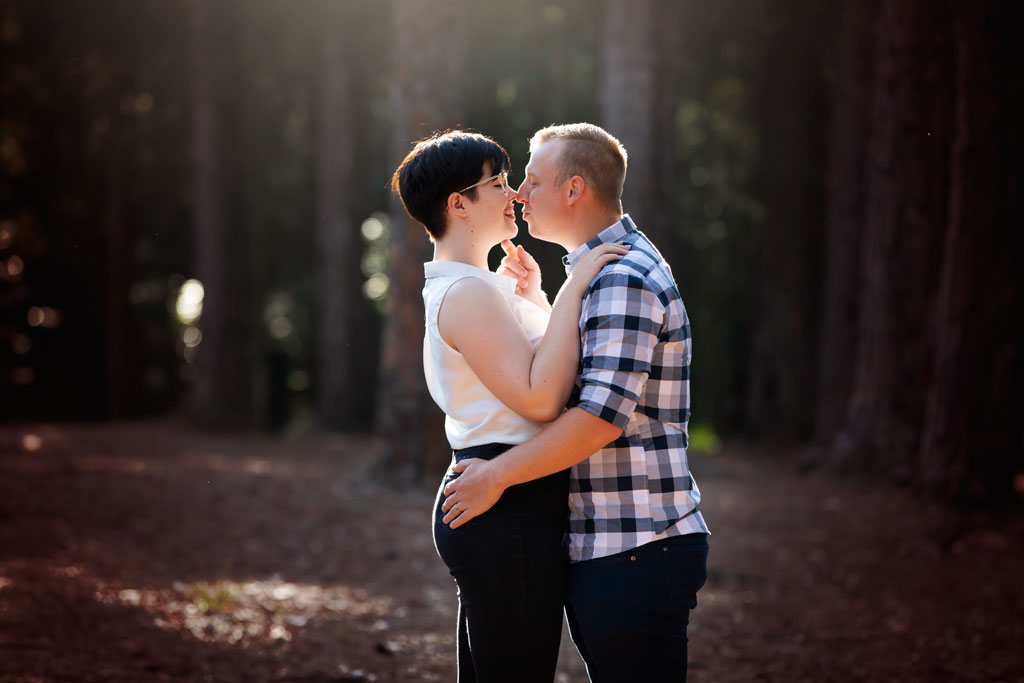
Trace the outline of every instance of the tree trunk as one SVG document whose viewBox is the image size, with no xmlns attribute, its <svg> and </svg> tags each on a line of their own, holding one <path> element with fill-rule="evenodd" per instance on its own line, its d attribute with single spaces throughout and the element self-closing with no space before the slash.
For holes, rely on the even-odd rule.
<svg viewBox="0 0 1024 683">
<path fill-rule="evenodd" d="M 244 298 L 240 270 L 246 259 L 229 250 L 229 244 L 244 244 L 244 240 L 230 240 L 224 199 L 226 188 L 223 164 L 223 141 L 225 133 L 220 99 L 224 86 L 217 67 L 223 61 L 223 46 L 218 43 L 219 33 L 216 29 L 215 12 L 216 3 L 211 0 L 193 0 L 190 9 L 192 115 L 193 133 L 195 272 L 204 289 L 203 309 L 200 324 L 203 337 L 196 356 L 197 374 L 191 412 L 199 422 L 212 427 L 243 424 L 249 420 L 252 411 L 246 335 Z"/>
<path fill-rule="evenodd" d="M 1000 16 L 997 0 L 973 1 L 957 0 L 952 4 L 955 59 L 955 104 L 952 137 L 951 174 L 945 242 L 933 331 L 932 384 L 928 393 L 916 484 L 945 499 L 1004 500 L 1010 495 L 1014 464 L 1010 457 L 1010 408 L 1016 388 L 1013 384 L 1014 338 L 1011 322 L 1020 314 L 1014 307 L 1011 244 L 1018 226 L 1010 212 L 1010 167 L 1004 133 L 1016 124 L 1000 106 L 1000 22 L 1009 22 L 1009 16 Z"/>
<path fill-rule="evenodd" d="M 656 20 L 654 0 L 609 0 L 606 6 L 603 51 L 604 80 L 601 92 L 601 113 L 604 127 L 622 142 L 628 153 L 628 172 L 622 198 L 623 208 L 657 244 L 658 238 L 653 215 L 656 207 L 655 143 L 655 53 Z"/>
<path fill-rule="evenodd" d="M 761 38 L 763 43 L 756 98 L 763 113 L 759 124 L 766 216 L 762 233 L 761 283 L 757 325 L 752 341 L 751 388 L 748 400 L 748 428 L 758 436 L 788 440 L 802 440 L 810 436 L 814 419 L 817 316 L 820 306 L 816 284 L 820 279 L 821 228 L 824 213 L 822 180 L 826 165 L 827 130 L 821 116 L 827 95 L 820 66 L 823 56 L 821 24 L 832 24 L 823 9 L 820 16 L 803 7 L 773 12 L 768 31 Z"/>
<path fill-rule="evenodd" d="M 357 333 L 355 318 L 361 295 L 358 256 L 362 250 L 362 243 L 351 215 L 349 197 L 353 184 L 354 136 L 356 130 L 350 103 L 352 97 L 348 61 L 338 36 L 344 32 L 344 7 L 336 2 L 325 6 L 325 23 L 322 38 L 322 72 L 319 115 L 319 154 L 317 180 L 317 235 L 320 277 L 319 281 L 318 370 L 317 384 L 319 421 L 324 427 L 349 430 L 357 425 L 358 405 L 366 400 L 354 381 L 353 364 L 361 361 L 353 355 L 353 341 Z"/>
<path fill-rule="evenodd" d="M 391 241 L 389 252 L 389 312 L 382 335 L 377 422 L 378 429 L 388 440 L 387 468 L 392 476 L 417 481 L 441 471 L 448 460 L 443 435 L 443 416 L 429 396 L 423 376 L 422 355 L 424 316 L 421 291 L 423 286 L 423 263 L 431 258 L 430 246 L 422 227 L 408 218 L 396 197 L 392 202 Z M 417 0 L 396 0 L 394 7 L 394 76 L 389 94 L 394 123 L 392 158 L 395 168 L 414 142 L 437 130 L 458 125 L 462 109 L 462 68 L 466 61 L 463 3 L 459 0 L 441 0 L 427 4 Z"/>
<path fill-rule="evenodd" d="M 662 0 L 657 7 L 654 31 L 657 58 L 654 70 L 655 91 L 652 134 L 651 183 L 654 189 L 653 204 L 644 207 L 641 229 L 653 239 L 668 263 L 678 272 L 683 260 L 683 232 L 676 213 L 681 178 L 678 167 L 678 130 L 677 115 L 686 96 L 693 93 L 686 88 L 686 63 L 690 32 L 689 15 L 693 8 L 670 0 Z"/>
<path fill-rule="evenodd" d="M 867 171 L 868 181 L 861 260 L 860 313 L 853 385 L 845 425 L 836 443 L 835 456 L 840 465 L 886 474 L 898 481 L 908 480 L 918 446 L 933 345 L 929 316 L 937 279 L 938 250 L 946 222 L 947 169 L 950 123 L 948 12 L 930 0 L 884 0 L 880 13 L 876 75 Z"/>
<path fill-rule="evenodd" d="M 119 120 L 115 117 L 108 144 L 106 163 L 106 331 L 107 417 L 113 419 L 123 418 L 126 414 L 128 389 L 127 370 L 129 345 L 127 337 L 128 297 L 128 279 L 126 271 L 129 265 L 125 211 L 124 173 L 120 137 Z"/>
<path fill-rule="evenodd" d="M 833 117 L 830 131 L 822 318 L 820 324 L 815 439 L 818 444 L 831 443 L 842 425 L 851 389 L 857 337 L 854 333 L 859 315 L 860 249 L 864 217 L 866 141 L 870 138 L 870 117 L 873 94 L 875 31 L 877 24 L 878 0 L 846 0 L 842 13 L 837 70 L 833 95 Z"/>
</svg>

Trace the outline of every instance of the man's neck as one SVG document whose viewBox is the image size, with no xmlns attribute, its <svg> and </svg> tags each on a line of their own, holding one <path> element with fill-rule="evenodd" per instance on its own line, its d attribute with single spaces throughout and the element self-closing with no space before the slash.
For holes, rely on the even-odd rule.
<svg viewBox="0 0 1024 683">
<path fill-rule="evenodd" d="M 566 249 L 567 253 L 571 253 L 606 229 L 622 219 L 623 214 L 616 212 L 599 212 L 587 217 L 579 222 L 574 230 L 572 235 L 562 246 Z"/>
</svg>

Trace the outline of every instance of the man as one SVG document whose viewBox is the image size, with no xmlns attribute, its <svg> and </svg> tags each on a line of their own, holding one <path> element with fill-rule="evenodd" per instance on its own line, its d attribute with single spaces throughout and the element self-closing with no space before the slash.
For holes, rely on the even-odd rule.
<svg viewBox="0 0 1024 683">
<path fill-rule="evenodd" d="M 622 212 L 620 199 L 626 171 L 626 153 L 620 142 L 596 125 L 576 124 L 542 129 L 531 139 L 531 157 L 517 197 L 532 235 L 565 247 L 567 272 L 592 247 L 617 240 L 632 245 L 626 257 L 601 269 L 584 299 L 580 323 L 582 354 L 573 405 L 535 437 L 490 461 L 466 460 L 454 467 L 463 473 L 446 487 L 445 521 L 455 528 L 490 508 L 506 488 L 571 467 L 569 538 L 570 573 L 565 609 L 571 633 L 595 683 L 686 681 L 688 612 L 696 606 L 696 594 L 706 579 L 707 528 L 699 510 L 700 497 L 686 458 L 691 342 L 688 318 L 669 267 L 655 247 Z M 530 287 L 539 281 L 532 259 L 520 252 L 520 259 L 508 258 L 503 262 Z"/>
</svg>

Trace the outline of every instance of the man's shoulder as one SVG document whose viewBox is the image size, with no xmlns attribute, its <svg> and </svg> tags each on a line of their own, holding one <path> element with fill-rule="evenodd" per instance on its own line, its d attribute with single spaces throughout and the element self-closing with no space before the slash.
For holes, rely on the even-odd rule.
<svg viewBox="0 0 1024 683">
<path fill-rule="evenodd" d="M 615 287 L 642 288 L 659 295 L 667 290 L 675 290 L 676 286 L 670 267 L 657 251 L 645 239 L 631 245 L 630 251 L 620 259 L 605 266 L 594 281 L 594 286 L 601 288 Z"/>
</svg>

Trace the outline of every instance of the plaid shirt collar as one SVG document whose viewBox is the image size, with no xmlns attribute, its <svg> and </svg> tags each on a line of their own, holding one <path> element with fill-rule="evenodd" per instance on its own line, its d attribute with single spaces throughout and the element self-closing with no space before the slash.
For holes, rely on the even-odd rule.
<svg viewBox="0 0 1024 683">
<path fill-rule="evenodd" d="M 629 233 L 638 231 L 628 214 L 624 214 L 620 220 L 605 229 L 572 252 L 562 257 L 562 262 L 568 275 L 583 256 L 592 249 L 604 243 L 619 241 L 626 237 Z"/>
</svg>

